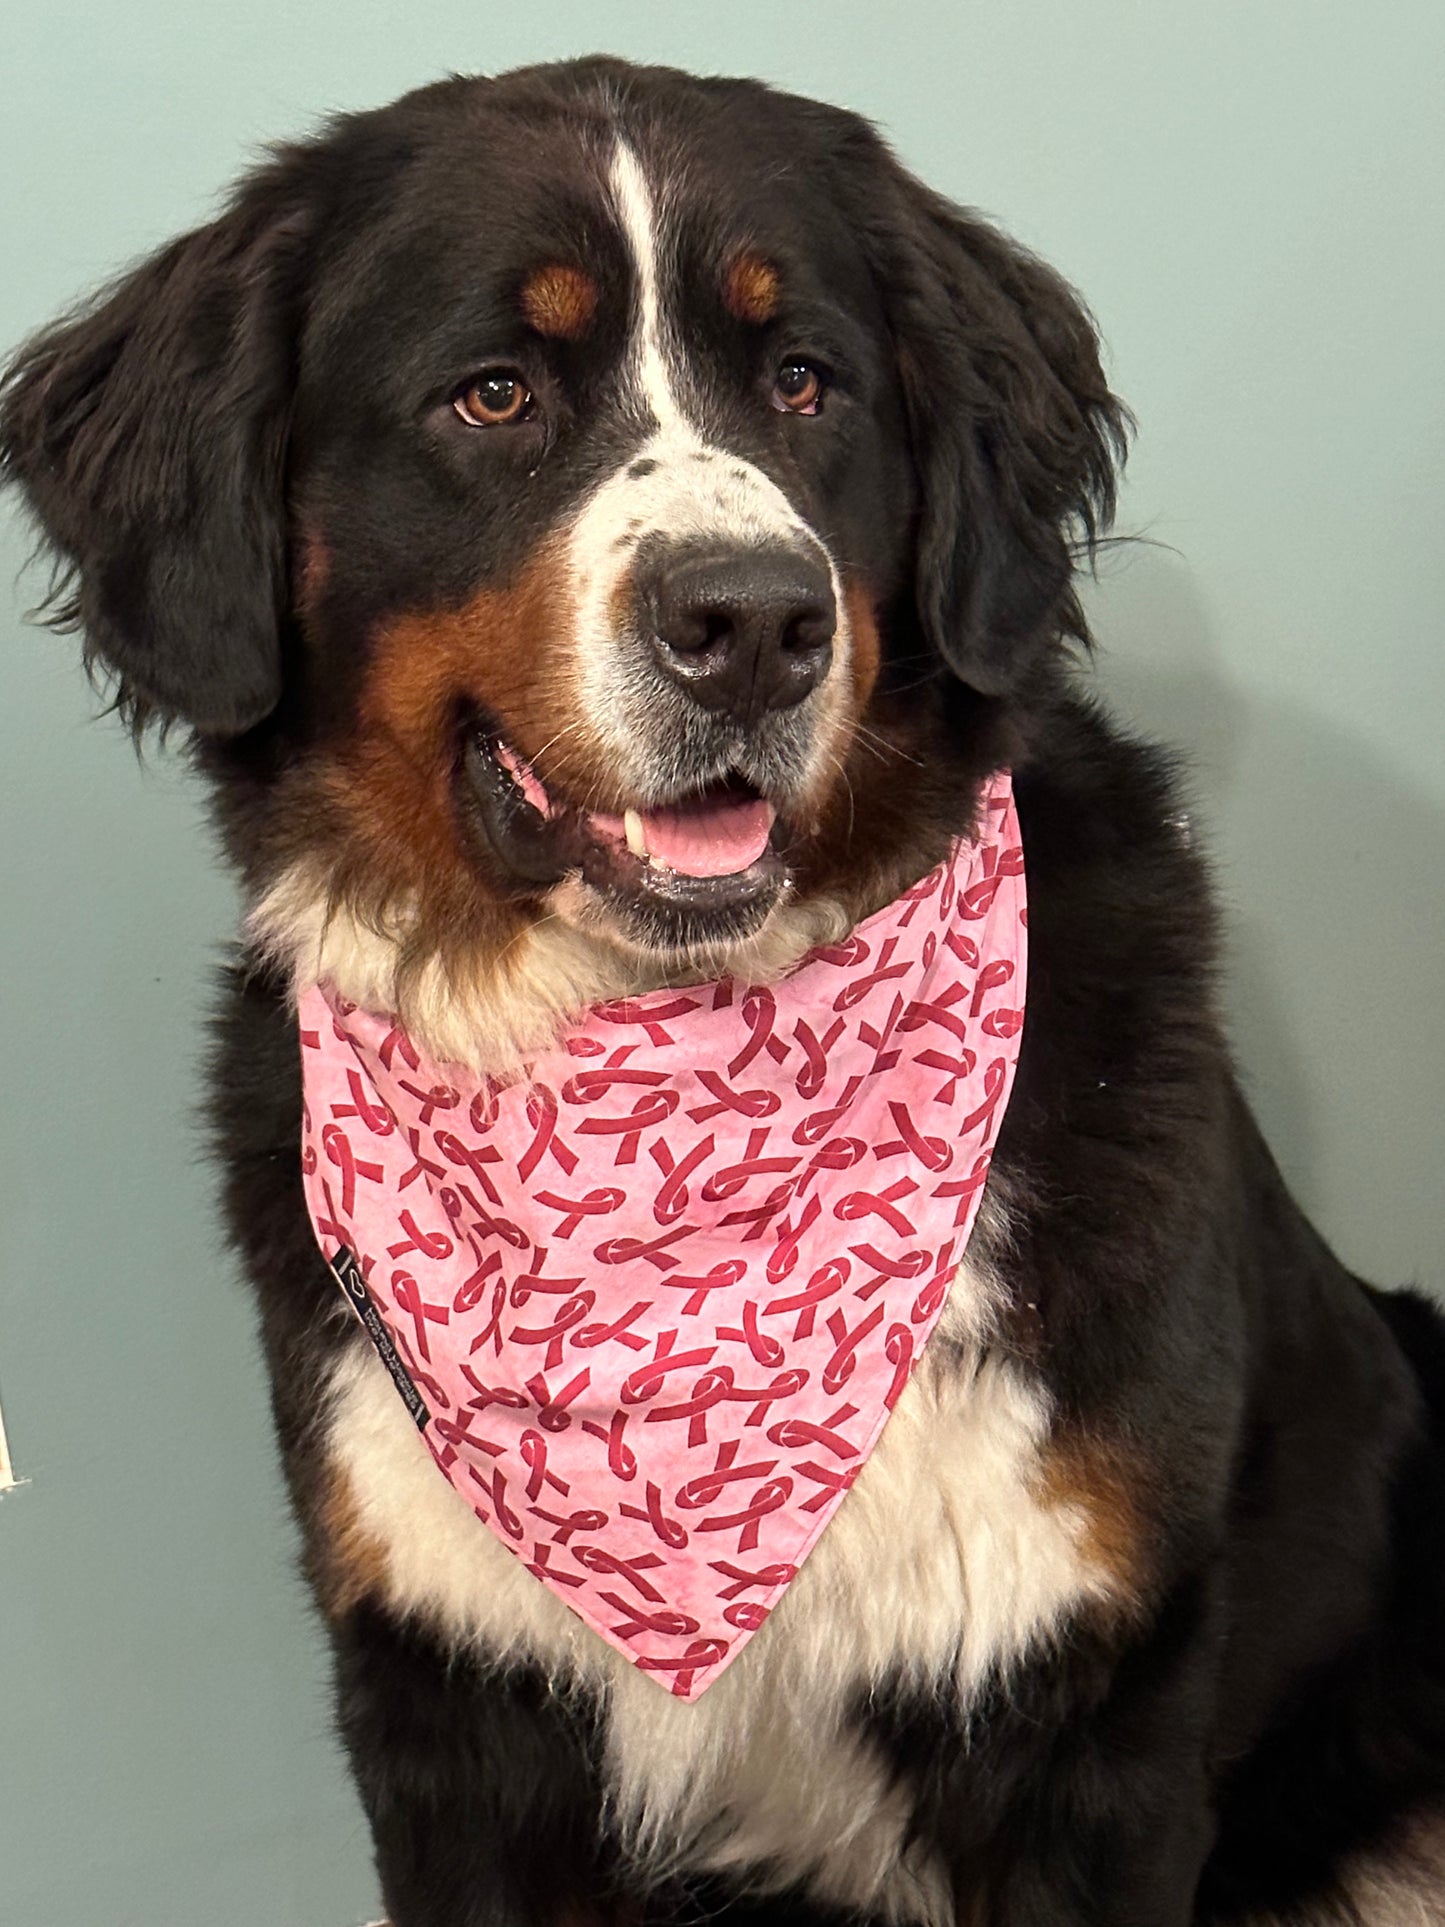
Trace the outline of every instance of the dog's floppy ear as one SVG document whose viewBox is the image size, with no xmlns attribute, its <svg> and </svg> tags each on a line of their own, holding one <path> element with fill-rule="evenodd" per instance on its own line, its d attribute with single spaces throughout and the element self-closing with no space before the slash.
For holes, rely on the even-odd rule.
<svg viewBox="0 0 1445 1927">
<path fill-rule="evenodd" d="M 280 158 L 246 184 L 228 213 L 163 250 L 114 286 L 92 308 L 43 332 L 21 350 L 0 388 L 0 479 L 20 483 L 62 570 L 55 619 L 85 630 L 87 659 L 104 667 L 115 682 L 117 705 L 137 728 L 153 718 L 217 735 L 236 735 L 255 725 L 276 706 L 281 689 L 279 620 L 285 591 L 284 469 L 299 285 L 307 224 L 292 166 Z"/>
<path fill-rule="evenodd" d="M 1093 323 L 1076 295 L 1055 272 L 977 217 L 945 200 L 910 175 L 873 139 L 864 193 L 864 231 L 897 354 L 921 496 L 916 555 L 916 601 L 923 632 L 960 679 L 987 695 L 1007 694 L 1062 634 L 1087 640 L 1083 616 L 1071 584 L 1079 547 L 1087 551 L 1109 522 L 1130 419 L 1103 377 Z"/>
</svg>

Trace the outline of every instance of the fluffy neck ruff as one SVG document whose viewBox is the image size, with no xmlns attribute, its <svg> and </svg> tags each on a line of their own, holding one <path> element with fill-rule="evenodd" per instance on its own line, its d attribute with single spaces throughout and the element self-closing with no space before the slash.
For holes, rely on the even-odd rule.
<svg viewBox="0 0 1445 1927">
<path fill-rule="evenodd" d="M 417 913 L 407 904 L 375 917 L 335 898 L 325 872 L 301 863 L 290 868 L 257 902 L 245 924 L 250 947 L 294 983 L 327 982 L 343 998 L 366 1009 L 394 1012 L 415 1042 L 432 1058 L 482 1075 L 508 1076 L 537 1051 L 548 1048 L 579 1011 L 625 996 L 724 977 L 762 985 L 777 981 L 810 950 L 843 940 L 855 922 L 880 904 L 853 910 L 833 896 L 786 902 L 748 943 L 683 958 L 656 959 L 618 942 L 568 915 L 573 906 L 563 901 L 495 952 L 469 955 L 415 954 L 412 938 Z"/>
</svg>

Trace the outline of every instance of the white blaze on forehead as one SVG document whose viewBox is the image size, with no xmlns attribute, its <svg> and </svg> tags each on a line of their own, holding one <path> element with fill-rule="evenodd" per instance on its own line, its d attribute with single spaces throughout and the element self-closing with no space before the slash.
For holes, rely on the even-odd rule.
<svg viewBox="0 0 1445 1927">
<path fill-rule="evenodd" d="M 696 366 L 691 384 L 686 381 L 687 351 L 666 305 L 663 282 L 667 214 L 631 146 L 618 143 L 609 178 L 614 205 L 634 269 L 637 295 L 626 377 L 634 399 L 654 424 L 653 433 L 622 471 L 641 458 L 656 464 L 647 477 L 627 477 L 635 486 L 626 491 L 634 516 L 646 513 L 645 497 L 658 495 L 669 486 L 665 481 L 648 490 L 635 485 L 677 468 L 671 492 L 690 501 L 695 524 L 706 521 L 709 511 L 720 533 L 738 533 L 743 539 L 790 538 L 816 544 L 816 538 L 780 488 L 757 466 L 706 439 L 699 426 L 688 417 L 683 397 L 686 387 L 702 387 L 707 370 Z"/>
<path fill-rule="evenodd" d="M 781 488 L 755 464 L 710 440 L 688 413 L 688 396 L 704 389 L 708 370 L 688 367 L 690 350 L 670 314 L 666 276 L 668 207 L 632 147 L 617 142 L 608 180 L 613 209 L 634 268 L 636 300 L 623 374 L 631 404 L 650 431 L 584 503 L 569 536 L 569 562 L 576 609 L 579 703 L 586 720 L 614 758 L 620 776 L 645 794 L 659 768 L 657 736 L 667 725 L 659 707 L 660 685 L 638 649 L 628 649 L 617 628 L 617 592 L 632 567 L 638 546 L 651 537 L 682 545 L 716 539 L 720 548 L 789 547 L 813 552 L 826 559 L 838 612 L 832 671 L 808 703 L 817 710 L 820 757 L 827 718 L 843 699 L 850 649 L 844 590 L 832 557 Z"/>
<path fill-rule="evenodd" d="M 660 428 L 686 427 L 682 411 L 674 395 L 663 350 L 658 257 L 659 233 L 652 193 L 635 152 L 623 142 L 617 145 L 609 183 L 637 278 L 637 324 L 633 347 L 634 375 L 640 394 Z"/>
</svg>

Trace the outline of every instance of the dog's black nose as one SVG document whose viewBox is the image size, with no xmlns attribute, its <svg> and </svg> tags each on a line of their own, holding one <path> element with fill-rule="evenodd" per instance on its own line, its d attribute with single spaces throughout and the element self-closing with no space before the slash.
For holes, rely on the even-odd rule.
<svg viewBox="0 0 1445 1927">
<path fill-rule="evenodd" d="M 829 573 L 821 555 L 786 548 L 695 552 L 660 558 L 648 587 L 657 656 L 661 669 L 703 707 L 755 724 L 766 712 L 798 704 L 824 679 L 830 666 L 837 614 Z"/>
</svg>

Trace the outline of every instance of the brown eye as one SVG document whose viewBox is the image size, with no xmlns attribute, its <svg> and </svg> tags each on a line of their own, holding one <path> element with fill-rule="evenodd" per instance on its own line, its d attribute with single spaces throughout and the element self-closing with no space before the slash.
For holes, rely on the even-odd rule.
<svg viewBox="0 0 1445 1927">
<path fill-rule="evenodd" d="M 467 383 L 453 396 L 453 407 L 462 420 L 473 426 L 492 427 L 511 424 L 526 418 L 533 408 L 535 398 L 518 373 L 509 369 L 488 370 Z"/>
<path fill-rule="evenodd" d="M 810 362 L 795 358 L 786 362 L 779 368 L 775 381 L 772 398 L 773 406 L 780 411 L 806 415 L 817 415 L 827 383 L 823 371 Z"/>
</svg>

